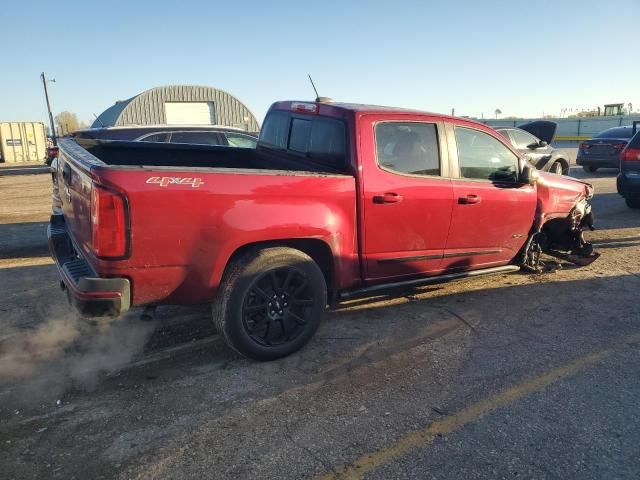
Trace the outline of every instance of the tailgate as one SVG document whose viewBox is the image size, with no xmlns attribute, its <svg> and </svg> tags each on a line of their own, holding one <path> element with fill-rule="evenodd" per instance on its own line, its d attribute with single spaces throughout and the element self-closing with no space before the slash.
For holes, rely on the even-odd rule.
<svg viewBox="0 0 640 480">
<path fill-rule="evenodd" d="M 87 163 L 83 149 L 70 140 L 60 140 L 57 175 L 59 194 L 62 206 L 62 212 L 65 218 L 69 234 L 77 247 L 86 255 L 91 252 L 91 236 L 92 232 L 91 221 L 91 207 L 92 181 L 90 172 L 91 164 Z"/>
</svg>

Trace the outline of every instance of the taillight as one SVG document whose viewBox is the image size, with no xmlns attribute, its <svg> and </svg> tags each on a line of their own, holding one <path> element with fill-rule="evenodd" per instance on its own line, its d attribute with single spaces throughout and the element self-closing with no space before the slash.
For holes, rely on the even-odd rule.
<svg viewBox="0 0 640 480">
<path fill-rule="evenodd" d="M 626 144 L 624 143 L 617 143 L 619 144 L 614 144 L 613 147 L 617 149 L 620 149 L 624 148 Z"/>
<path fill-rule="evenodd" d="M 584 143 L 580 143 L 579 145 L 579 149 L 588 149 L 590 145 L 591 144 Z"/>
<path fill-rule="evenodd" d="M 126 208 L 124 197 L 119 194 L 110 191 L 104 188 L 94 184 L 92 188 L 91 209 L 92 241 L 92 247 L 97 257 L 105 258 L 113 258 L 124 257 L 127 252 L 126 237 L 127 239 Z"/>
<path fill-rule="evenodd" d="M 640 161 L 640 148 L 628 148 L 628 147 L 621 153 L 621 157 L 620 157 L 622 161 Z"/>
</svg>

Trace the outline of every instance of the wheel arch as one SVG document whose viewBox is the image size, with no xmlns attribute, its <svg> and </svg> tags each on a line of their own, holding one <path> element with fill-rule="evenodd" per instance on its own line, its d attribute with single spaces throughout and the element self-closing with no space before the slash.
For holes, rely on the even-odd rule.
<svg viewBox="0 0 640 480">
<path fill-rule="evenodd" d="M 239 247 L 231 254 L 226 263 L 221 279 L 224 277 L 230 265 L 238 258 L 250 250 L 257 250 L 274 247 L 287 247 L 298 250 L 308 255 L 319 267 L 325 279 L 328 292 L 333 293 L 336 289 L 336 269 L 333 252 L 331 248 L 325 241 L 315 238 L 290 238 L 286 239 L 281 239 L 252 242 Z"/>
<path fill-rule="evenodd" d="M 559 157 L 555 159 L 555 162 L 559 162 L 562 164 L 563 174 L 563 175 L 567 175 L 570 169 L 570 165 L 569 160 L 563 157 Z"/>
</svg>

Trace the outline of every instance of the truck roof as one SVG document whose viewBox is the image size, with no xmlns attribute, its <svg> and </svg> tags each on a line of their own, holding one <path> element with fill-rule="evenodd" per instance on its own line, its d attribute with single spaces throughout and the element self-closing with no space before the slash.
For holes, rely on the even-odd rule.
<svg viewBox="0 0 640 480">
<path fill-rule="evenodd" d="M 407 108 L 366 104 L 343 102 L 319 102 L 299 100 L 288 100 L 274 103 L 271 108 L 283 110 L 292 110 L 291 104 L 298 104 L 319 105 L 319 114 L 331 115 L 332 111 L 347 111 L 356 113 L 377 114 L 391 114 L 395 113 L 434 117 L 441 118 L 444 120 L 461 120 L 465 122 L 486 126 L 485 124 L 468 118 L 455 117 L 450 115 L 412 109 Z"/>
</svg>

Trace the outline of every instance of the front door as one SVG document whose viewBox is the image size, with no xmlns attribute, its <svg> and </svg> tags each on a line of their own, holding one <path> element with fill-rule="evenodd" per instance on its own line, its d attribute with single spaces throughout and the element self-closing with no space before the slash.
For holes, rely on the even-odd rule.
<svg viewBox="0 0 640 480">
<path fill-rule="evenodd" d="M 449 132 L 455 141 L 455 154 L 451 157 L 457 157 L 459 177 L 452 180 L 454 200 L 453 214 L 442 266 L 448 270 L 461 270 L 481 268 L 506 264 L 515 257 L 526 241 L 534 221 L 537 201 L 536 187 L 519 183 L 519 158 L 502 141 L 486 132 L 472 128 L 451 126 Z"/>
<path fill-rule="evenodd" d="M 453 203 L 453 193 L 450 179 L 442 172 L 447 172 L 445 135 L 440 123 L 423 121 L 376 121 L 372 119 L 362 124 L 361 144 L 363 148 L 363 177 L 362 194 L 364 260 L 367 280 L 383 280 L 435 272 L 439 270 L 449 228 Z"/>
</svg>

